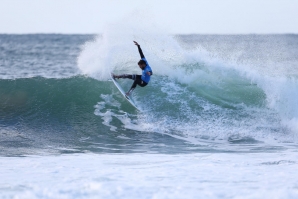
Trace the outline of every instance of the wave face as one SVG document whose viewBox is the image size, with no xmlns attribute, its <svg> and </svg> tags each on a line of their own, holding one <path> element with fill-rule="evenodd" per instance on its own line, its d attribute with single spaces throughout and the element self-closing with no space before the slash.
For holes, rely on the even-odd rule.
<svg viewBox="0 0 298 199">
<path fill-rule="evenodd" d="M 131 32 L 116 33 L 111 27 L 100 36 L 86 35 L 0 35 L 1 58 L 0 87 L 0 146 L 2 155 L 15 155 L 43 153 L 62 153 L 91 151 L 96 152 L 141 152 L 188 153 L 194 151 L 214 152 L 221 151 L 274 150 L 285 147 L 287 143 L 297 143 L 298 123 L 298 60 L 297 55 L 298 37 L 294 35 L 236 35 L 232 36 L 198 35 L 171 36 L 158 33 L 138 34 Z M 132 40 L 137 40 L 142 46 L 143 51 L 153 70 L 154 74 L 150 83 L 147 87 L 136 89 L 133 96 L 141 112 L 136 111 L 121 95 L 109 79 L 110 70 L 116 73 L 141 73 L 136 64 L 139 58 L 136 47 L 132 44 Z M 119 80 L 124 89 L 129 89 L 132 80 Z"/>
</svg>

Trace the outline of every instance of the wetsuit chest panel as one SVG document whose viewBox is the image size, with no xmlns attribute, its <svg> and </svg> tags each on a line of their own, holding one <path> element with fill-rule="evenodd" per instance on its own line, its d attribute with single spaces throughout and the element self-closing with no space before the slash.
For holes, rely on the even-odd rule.
<svg viewBox="0 0 298 199">
<path fill-rule="evenodd" d="M 146 63 L 146 66 L 144 70 L 142 70 L 142 77 L 141 77 L 143 81 L 146 81 L 144 82 L 149 83 L 150 79 L 150 75 L 147 74 L 147 72 L 151 72 L 152 74 L 152 70 L 147 61 L 145 58 L 142 58 L 142 61 L 143 59 Z"/>
</svg>

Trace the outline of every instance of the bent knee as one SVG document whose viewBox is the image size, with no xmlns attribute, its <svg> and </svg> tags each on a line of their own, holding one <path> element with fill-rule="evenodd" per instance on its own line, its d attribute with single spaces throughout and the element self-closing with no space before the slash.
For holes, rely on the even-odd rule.
<svg viewBox="0 0 298 199">
<path fill-rule="evenodd" d="M 143 82 L 139 85 L 142 87 L 144 87 L 148 84 L 142 81 Z"/>
</svg>

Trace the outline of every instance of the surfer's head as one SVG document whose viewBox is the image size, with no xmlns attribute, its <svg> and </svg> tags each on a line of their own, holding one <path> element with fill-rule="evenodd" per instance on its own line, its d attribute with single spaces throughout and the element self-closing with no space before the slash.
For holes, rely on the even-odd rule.
<svg viewBox="0 0 298 199">
<path fill-rule="evenodd" d="M 142 69 L 144 69 L 146 66 L 146 62 L 144 60 L 140 60 L 138 63 L 139 67 Z"/>
</svg>

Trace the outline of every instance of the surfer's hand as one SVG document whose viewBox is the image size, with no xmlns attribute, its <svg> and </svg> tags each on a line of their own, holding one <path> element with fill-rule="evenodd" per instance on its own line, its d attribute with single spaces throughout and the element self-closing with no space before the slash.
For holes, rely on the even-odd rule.
<svg viewBox="0 0 298 199">
<path fill-rule="evenodd" d="M 148 70 L 147 75 L 151 76 L 151 74 Z"/>
<path fill-rule="evenodd" d="M 133 41 L 135 45 L 140 46 L 136 41 Z"/>
</svg>

